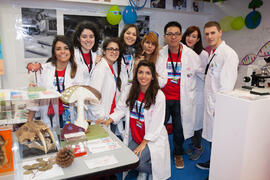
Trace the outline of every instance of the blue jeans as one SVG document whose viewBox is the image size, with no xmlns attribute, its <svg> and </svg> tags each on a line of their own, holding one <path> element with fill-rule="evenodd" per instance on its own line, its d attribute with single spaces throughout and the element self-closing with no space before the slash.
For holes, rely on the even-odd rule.
<svg viewBox="0 0 270 180">
<path fill-rule="evenodd" d="M 184 141 L 184 138 L 182 124 L 180 106 L 180 101 L 178 100 L 166 100 L 166 109 L 165 120 L 164 125 L 166 126 L 169 120 L 170 116 L 172 117 L 173 135 L 173 142 L 174 146 L 173 155 L 183 155 L 184 153 L 183 145 Z"/>
<path fill-rule="evenodd" d="M 142 151 L 138 167 L 135 169 L 140 172 L 149 173 L 149 174 L 152 173 L 151 162 L 151 158 L 149 149 L 148 145 L 146 145 L 143 151 Z M 136 142 L 132 140 L 129 144 L 128 147 L 133 151 L 139 146 Z"/>
</svg>

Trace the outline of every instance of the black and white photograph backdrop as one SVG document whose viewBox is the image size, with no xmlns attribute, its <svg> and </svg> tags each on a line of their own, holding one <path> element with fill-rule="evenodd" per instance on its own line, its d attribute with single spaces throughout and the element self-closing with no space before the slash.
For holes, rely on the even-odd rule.
<svg viewBox="0 0 270 180">
<path fill-rule="evenodd" d="M 151 0 L 150 5 L 151 8 L 161 8 L 165 9 L 166 7 L 166 0 Z"/>
<path fill-rule="evenodd" d="M 100 30 L 101 39 L 103 40 L 110 37 L 118 37 L 118 25 L 112 25 L 107 22 L 106 17 L 94 16 L 90 16 L 74 15 L 70 15 L 64 14 L 64 33 L 67 37 L 68 36 L 72 37 L 73 34 L 77 25 L 78 24 L 83 21 L 91 21 L 97 24 Z"/>
<path fill-rule="evenodd" d="M 39 58 L 50 57 L 51 55 L 51 48 L 54 37 L 57 33 L 56 10 L 52 9 L 27 8 L 21 8 L 22 16 L 22 26 L 21 31 L 23 35 L 24 45 L 24 57 L 27 58 Z"/>
<path fill-rule="evenodd" d="M 185 11 L 187 7 L 187 1 L 185 0 L 173 0 L 173 5 L 174 9 L 181 11 Z"/>
<path fill-rule="evenodd" d="M 149 32 L 150 16 L 141 15 L 140 14 L 137 18 L 135 25 L 138 27 L 140 34 L 140 38 L 142 39 L 144 35 L 148 32 Z"/>
</svg>

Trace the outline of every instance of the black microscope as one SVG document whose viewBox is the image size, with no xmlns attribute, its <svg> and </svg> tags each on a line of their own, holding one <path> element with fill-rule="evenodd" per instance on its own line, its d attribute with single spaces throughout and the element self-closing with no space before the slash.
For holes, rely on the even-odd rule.
<svg viewBox="0 0 270 180">
<path fill-rule="evenodd" d="M 270 57 L 267 58 L 264 58 L 264 59 L 266 63 L 267 64 L 260 68 L 261 73 L 256 73 L 254 70 L 253 72 L 251 76 L 252 77 L 246 76 L 244 78 L 244 82 L 250 82 L 251 80 L 251 86 L 242 86 L 242 88 L 251 90 L 250 92 L 251 94 L 264 95 L 270 95 L 270 81 L 267 80 L 270 78 Z"/>
</svg>

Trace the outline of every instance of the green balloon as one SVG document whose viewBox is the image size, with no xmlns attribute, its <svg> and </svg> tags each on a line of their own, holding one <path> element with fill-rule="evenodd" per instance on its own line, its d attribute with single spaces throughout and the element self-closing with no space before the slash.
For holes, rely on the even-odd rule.
<svg viewBox="0 0 270 180">
<path fill-rule="evenodd" d="M 244 20 L 242 16 L 237 16 L 239 17 L 235 17 L 231 22 L 231 25 L 232 29 L 237 31 L 242 29 L 244 25 Z"/>
<path fill-rule="evenodd" d="M 120 22 L 122 17 L 120 8 L 118 6 L 114 5 L 115 6 L 111 6 L 107 13 L 107 14 L 106 18 L 108 22 L 112 25 L 116 25 Z"/>
<path fill-rule="evenodd" d="M 231 16 L 226 16 L 224 17 L 219 21 L 221 28 L 223 32 L 227 32 L 231 30 L 231 21 L 235 18 Z"/>
</svg>

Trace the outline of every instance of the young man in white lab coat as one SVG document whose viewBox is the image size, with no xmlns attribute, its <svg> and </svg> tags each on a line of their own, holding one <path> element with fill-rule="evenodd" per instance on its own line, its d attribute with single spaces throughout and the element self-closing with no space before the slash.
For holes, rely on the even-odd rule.
<svg viewBox="0 0 270 180">
<path fill-rule="evenodd" d="M 199 71 L 201 61 L 199 57 L 193 50 L 181 43 L 182 36 L 182 32 L 181 25 L 177 22 L 174 21 L 167 23 L 164 29 L 164 38 L 167 44 L 160 52 L 165 56 L 164 60 L 167 61 L 167 66 L 168 80 L 166 86 L 162 90 L 165 95 L 166 99 L 166 107 L 165 124 L 166 126 L 171 116 L 172 119 L 174 151 L 173 151 L 175 166 L 176 168 L 180 169 L 184 168 L 184 162 L 182 156 L 184 152 L 183 148 L 183 144 L 184 140 L 193 136 L 194 132 L 195 105 L 196 87 L 196 78 L 195 74 Z"/>
<path fill-rule="evenodd" d="M 225 43 L 222 39 L 222 31 L 220 26 L 216 21 L 211 21 L 206 23 L 204 27 L 204 34 L 206 41 L 211 48 L 212 49 L 208 60 L 208 64 L 205 71 L 205 82 L 204 93 L 205 103 L 204 114 L 203 131 L 203 135 L 202 133 L 203 138 L 210 142 L 210 146 L 212 141 L 213 125 L 215 117 L 215 110 L 216 94 L 220 92 L 227 92 L 232 91 L 235 85 L 237 78 L 237 74 L 238 74 L 237 70 L 239 62 L 238 56 L 234 50 Z M 210 161 L 205 162 L 196 164 L 199 169 L 209 169 L 210 165 Z"/>
</svg>

